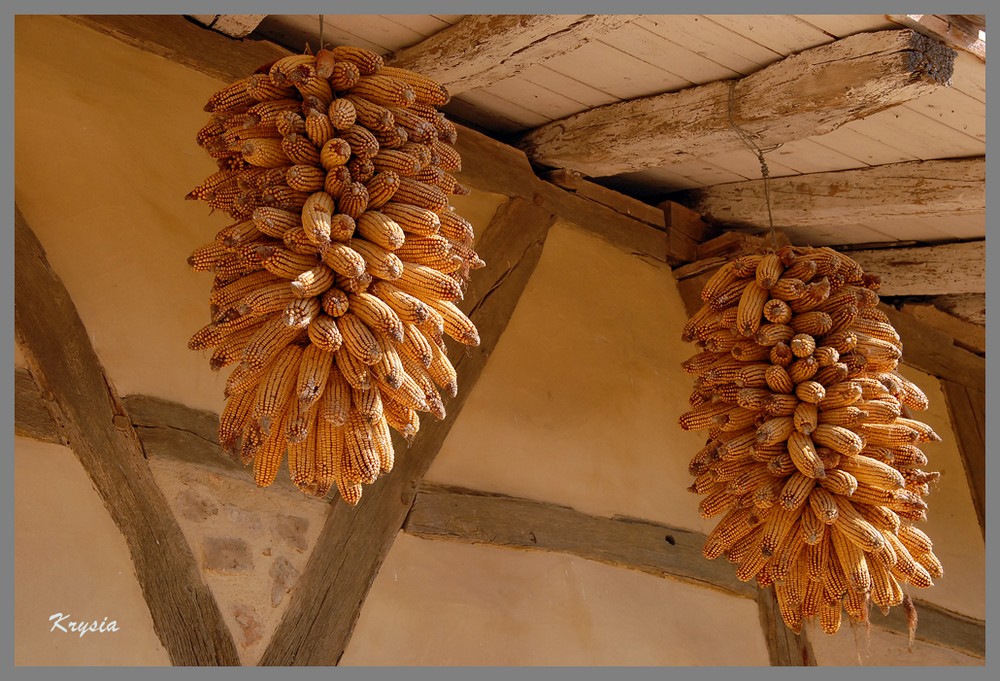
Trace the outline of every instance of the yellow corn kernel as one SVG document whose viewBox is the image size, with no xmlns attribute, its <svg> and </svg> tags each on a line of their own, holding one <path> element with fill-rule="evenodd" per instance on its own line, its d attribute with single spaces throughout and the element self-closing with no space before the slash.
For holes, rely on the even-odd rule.
<svg viewBox="0 0 1000 681">
<path fill-rule="evenodd" d="M 787 478 L 786 482 L 779 495 L 779 501 L 780 505 L 787 509 L 799 509 L 806 502 L 815 486 L 816 480 L 814 477 L 806 476 L 799 471 L 795 471 Z"/>
<path fill-rule="evenodd" d="M 839 468 L 828 471 L 826 477 L 820 482 L 823 488 L 834 494 L 844 496 L 853 496 L 857 490 L 859 484 L 857 479 L 845 470 Z"/>
<path fill-rule="evenodd" d="M 362 255 L 348 243 L 333 240 L 321 253 L 322 261 L 336 273 L 345 277 L 356 278 L 362 275 L 365 270 L 365 261 Z"/>
<path fill-rule="evenodd" d="M 317 409 L 319 420 L 328 422 L 334 426 L 342 426 L 346 424 L 348 412 L 351 405 L 351 386 L 340 369 L 340 363 L 331 366 L 326 385 L 319 399 Z"/>
<path fill-rule="evenodd" d="M 462 293 L 460 286 L 456 281 L 432 268 L 413 263 L 403 262 L 402 273 L 393 283 L 396 287 L 429 303 L 430 300 L 439 300 L 448 302 L 461 299 Z"/>
<path fill-rule="evenodd" d="M 796 407 L 792 417 L 795 430 L 801 433 L 808 435 L 812 433 L 818 424 L 818 418 L 819 414 L 816 405 L 806 402 L 802 402 Z"/>
<path fill-rule="evenodd" d="M 402 342 L 404 337 L 404 330 L 403 323 L 393 309 L 379 298 L 371 293 L 356 293 L 348 297 L 350 311 L 357 315 L 360 319 L 372 329 L 382 332 L 397 343 Z"/>
<path fill-rule="evenodd" d="M 273 483 L 280 468 L 287 448 L 287 442 L 284 437 L 284 425 L 285 413 L 279 414 L 279 420 L 271 430 L 270 434 L 263 435 L 260 447 L 253 455 L 253 470 L 255 483 L 260 487 L 266 487 Z"/>
<path fill-rule="evenodd" d="M 376 278 L 387 280 L 398 280 L 402 274 L 404 267 L 403 262 L 392 252 L 364 239 L 350 239 L 349 244 L 365 261 L 367 273 Z"/>
<path fill-rule="evenodd" d="M 268 435 L 271 431 L 271 427 L 286 410 L 287 406 L 293 395 L 303 350 L 299 345 L 287 345 L 275 357 L 261 378 L 252 408 L 252 416 L 258 423 L 263 434 Z M 284 433 L 280 436 L 284 439 Z"/>
<path fill-rule="evenodd" d="M 826 394 L 817 404 L 821 411 L 849 406 L 861 399 L 862 393 L 862 389 L 860 384 L 854 381 L 845 381 L 826 388 Z"/>
<path fill-rule="evenodd" d="M 788 452 L 796 468 L 804 475 L 811 478 L 824 478 L 826 474 L 825 466 L 816 452 L 815 446 L 810 436 L 799 432 L 792 432 L 788 438 Z"/>
</svg>

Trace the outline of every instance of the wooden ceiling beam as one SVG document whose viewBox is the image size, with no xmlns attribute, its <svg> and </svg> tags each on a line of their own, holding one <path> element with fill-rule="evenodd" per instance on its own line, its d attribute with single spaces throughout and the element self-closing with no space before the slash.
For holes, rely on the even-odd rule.
<svg viewBox="0 0 1000 681">
<path fill-rule="evenodd" d="M 918 296 L 952 294 L 985 293 L 986 275 L 985 240 L 952 244 L 848 251 L 848 255 L 862 266 L 866 272 L 878 275 L 882 278 L 879 296 Z"/>
<path fill-rule="evenodd" d="M 979 31 L 985 28 L 985 15 L 969 15 L 905 14 L 903 15 L 885 15 L 888 20 L 944 42 L 948 46 L 971 53 L 984 62 L 986 58 L 986 43 L 979 35 Z"/>
<path fill-rule="evenodd" d="M 479 15 L 473 14 L 413 46 L 399 50 L 388 61 L 391 65 L 412 69 L 430 77 L 446 86 L 452 94 L 487 86 L 517 74 L 548 59 L 571 51 L 635 19 L 638 15 L 615 14 L 601 15 Z"/>
<path fill-rule="evenodd" d="M 215 31 L 232 38 L 244 38 L 254 31 L 268 15 L 264 14 L 238 15 L 224 14 L 226 15 L 187 15 L 193 20 Z"/>
<path fill-rule="evenodd" d="M 883 219 L 901 218 L 952 218 L 957 216 L 986 213 L 985 158 L 978 157 L 969 159 L 916 161 L 771 179 L 768 188 L 774 225 L 780 229 L 836 224 L 869 223 Z M 676 199 L 699 214 L 710 223 L 729 228 L 767 229 L 769 221 L 762 180 L 722 184 L 688 191 Z"/>
<path fill-rule="evenodd" d="M 666 167 L 695 158 L 747 149 L 742 137 L 733 129 L 736 124 L 762 148 L 828 133 L 845 124 L 948 86 L 957 52 L 939 42 L 911 30 L 892 30 L 857 34 L 788 57 L 739 80 L 715 82 L 678 91 L 606 105 L 543 125 L 522 137 L 519 144 L 535 164 L 575 170 L 592 177 L 602 177 L 654 167 Z"/>
</svg>

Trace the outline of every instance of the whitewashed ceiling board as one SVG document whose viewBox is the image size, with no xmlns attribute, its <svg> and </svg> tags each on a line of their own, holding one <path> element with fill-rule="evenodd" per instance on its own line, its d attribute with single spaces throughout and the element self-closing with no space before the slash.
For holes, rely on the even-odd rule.
<svg viewBox="0 0 1000 681">
<path fill-rule="evenodd" d="M 663 41 L 660 47 L 662 55 L 668 55 L 678 62 L 677 73 L 695 83 L 705 83 L 713 80 L 735 78 L 742 74 L 738 71 L 710 58 L 703 49 L 696 45 L 692 48 L 693 39 L 682 31 L 675 28 L 674 16 L 644 15 L 635 21 L 633 24 L 661 37 Z"/>
<path fill-rule="evenodd" d="M 986 66 L 984 62 L 968 52 L 958 51 L 955 61 L 954 70 L 951 81 L 952 87 L 982 102 L 986 102 L 986 85 L 985 80 Z"/>
<path fill-rule="evenodd" d="M 912 240 L 932 242 L 959 239 L 969 240 L 985 237 L 985 214 L 966 216 L 957 216 L 937 219 L 919 218 L 910 219 L 906 218 L 886 219 L 871 224 L 880 231 L 897 240 Z"/>
<path fill-rule="evenodd" d="M 484 90 L 500 98 L 534 112 L 550 120 L 555 120 L 563 118 L 587 109 L 587 105 L 572 99 L 560 93 L 527 80 L 520 75 L 497 82 Z"/>
<path fill-rule="evenodd" d="M 705 156 L 699 159 L 750 180 L 760 179 L 762 177 L 760 163 L 755 153 L 748 148 L 733 151 Z M 776 157 L 774 153 L 767 153 L 764 158 L 768 168 L 769 177 L 777 177 L 800 174 L 782 162 L 780 158 Z M 678 169 L 683 172 L 684 163 Z"/>
<path fill-rule="evenodd" d="M 709 15 L 711 20 L 782 55 L 786 55 L 831 42 L 833 38 L 824 31 L 792 15 Z"/>
<path fill-rule="evenodd" d="M 674 78 L 670 82 L 683 82 L 682 87 L 733 77 L 738 74 L 704 58 L 649 30 L 640 19 L 617 29 L 601 40 L 606 44 L 610 44 L 622 51 L 663 70 Z M 670 89 L 680 89 L 676 86 Z"/>
<path fill-rule="evenodd" d="M 916 156 L 858 131 L 851 123 L 825 134 L 811 138 L 816 143 L 857 159 L 859 167 L 865 165 L 878 165 L 905 161 L 918 160 Z"/>
<path fill-rule="evenodd" d="M 554 71 L 543 64 L 536 64 L 523 72 L 517 77 L 545 88 L 560 93 L 568 98 L 581 103 L 586 108 L 601 106 L 619 101 L 616 97 L 595 88 L 587 83 Z"/>
<path fill-rule="evenodd" d="M 466 102 L 463 98 L 466 93 L 461 96 L 454 97 L 444 109 L 450 117 L 467 123 L 474 127 L 478 127 L 495 134 L 507 134 L 525 130 L 522 125 L 503 116 L 482 109 L 474 103 Z"/>
<path fill-rule="evenodd" d="M 711 17 L 696 15 L 654 15 L 650 18 L 656 21 L 659 27 L 657 32 L 684 47 L 742 75 L 752 73 L 780 59 L 784 56 L 713 21 Z"/>
<path fill-rule="evenodd" d="M 424 37 L 428 37 L 456 23 L 464 15 L 449 15 L 442 16 L 430 15 L 417 15 L 389 14 L 383 16 L 387 19 L 408 28 Z"/>
<path fill-rule="evenodd" d="M 270 15 L 257 29 L 258 34 L 282 45 L 295 52 L 302 52 L 307 42 L 314 51 L 319 47 L 319 26 L 318 15 Z M 324 18 L 323 42 L 329 45 L 352 45 L 369 49 L 382 53 L 385 49 L 351 32 L 344 27 L 326 18 Z"/>
<path fill-rule="evenodd" d="M 816 141 L 821 138 L 808 138 L 785 143 L 780 147 L 766 155 L 767 159 L 775 158 L 784 165 L 800 173 L 824 172 L 857 168 L 867 165 L 855 158 Z"/>
<path fill-rule="evenodd" d="M 328 26 L 336 26 L 378 47 L 377 51 L 383 54 L 419 42 L 424 39 L 425 35 L 411 28 L 398 23 L 387 16 L 379 15 L 324 15 L 324 39 Z M 318 17 L 315 24 L 318 33 Z"/>
<path fill-rule="evenodd" d="M 799 19 L 818 28 L 838 38 L 860 32 L 893 28 L 898 26 L 886 19 L 884 15 L 823 15 L 801 14 L 795 16 Z"/>
<path fill-rule="evenodd" d="M 986 107 L 984 103 L 960 91 L 952 88 L 931 93 L 907 104 L 908 108 L 947 125 L 953 129 L 985 143 L 986 133 Z"/>
<path fill-rule="evenodd" d="M 671 165 L 670 170 L 698 182 L 702 186 L 707 186 L 742 181 L 748 179 L 742 175 L 716 165 L 703 158 L 692 158 L 691 160 Z"/>
<path fill-rule="evenodd" d="M 501 116 L 517 124 L 522 131 L 546 124 L 552 120 L 535 112 L 506 100 L 482 88 L 478 88 L 473 90 L 464 92 L 458 97 L 465 101 L 483 109 L 488 112 Z"/>
<path fill-rule="evenodd" d="M 545 65 L 552 70 L 588 84 L 621 100 L 631 99 L 680 88 L 687 82 L 598 40 L 589 43 L 568 54 L 557 56 L 546 61 Z"/>
<path fill-rule="evenodd" d="M 851 128 L 891 146 L 913 155 L 922 160 L 953 157 L 976 156 L 985 154 L 985 144 L 946 125 L 919 113 L 906 105 L 900 105 L 846 125 Z"/>
<path fill-rule="evenodd" d="M 863 224 L 839 224 L 835 225 L 812 225 L 807 228 L 791 227 L 782 229 L 794 244 L 815 246 L 877 243 L 896 240 L 895 238 Z"/>
</svg>

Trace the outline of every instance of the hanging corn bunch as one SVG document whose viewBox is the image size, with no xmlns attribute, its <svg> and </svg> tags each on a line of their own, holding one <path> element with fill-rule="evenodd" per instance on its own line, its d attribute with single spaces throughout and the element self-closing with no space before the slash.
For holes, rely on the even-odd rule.
<svg viewBox="0 0 1000 681">
<path fill-rule="evenodd" d="M 378 54 L 365 49 L 343 46 L 280 59 L 214 94 L 205 107 L 212 119 L 197 133 L 197 142 L 217 161 L 219 168 L 188 195 L 230 215 L 234 221 L 188 258 L 193 269 L 215 273 L 209 301 L 211 321 L 189 340 L 191 349 L 213 348 L 210 364 L 216 370 L 235 364 L 224 389 L 228 401 L 220 418 L 219 443 L 230 456 L 249 466 L 259 487 L 272 484 L 285 457 L 292 481 L 304 492 L 322 497 L 335 486 L 344 500 L 356 505 L 366 485 L 392 469 L 394 456 L 389 427 L 411 439 L 419 429 L 419 411 L 445 418 L 443 397 L 457 393 L 456 371 L 447 356 L 443 334 L 467 345 L 479 345 L 478 331 L 453 302 L 461 299 L 471 270 L 484 265 L 473 249 L 473 226 L 450 206 L 449 195 L 469 193 L 452 174 L 460 169 L 455 127 L 437 108 L 450 99 L 445 87 L 412 71 L 386 66 Z"/>
<path fill-rule="evenodd" d="M 834 633 L 840 628 L 842 607 L 853 621 L 867 622 L 870 602 L 885 611 L 904 600 L 903 584 L 924 588 L 943 573 L 928 536 L 913 524 L 926 519 L 928 485 L 940 476 L 921 470 L 928 462 L 918 445 L 941 438 L 927 425 L 911 418 L 910 410 L 926 410 L 928 400 L 922 391 L 896 371 L 901 354 L 901 340 L 884 313 L 877 309 L 879 279 L 865 274 L 856 262 L 831 248 L 783 247 L 776 252 L 743 256 L 725 263 L 706 283 L 700 295 L 704 303 L 683 328 L 683 340 L 697 342 L 703 349 L 684 363 L 685 371 L 697 376 L 690 409 L 679 418 L 683 430 L 708 430 L 707 444 L 691 459 L 692 491 L 704 496 L 698 508 L 703 518 L 722 517 L 707 539 L 702 553 L 711 560 L 724 555 L 737 566 L 738 579 L 774 586 L 784 623 L 797 633 L 804 622 L 817 617 L 824 632 Z"/>
</svg>

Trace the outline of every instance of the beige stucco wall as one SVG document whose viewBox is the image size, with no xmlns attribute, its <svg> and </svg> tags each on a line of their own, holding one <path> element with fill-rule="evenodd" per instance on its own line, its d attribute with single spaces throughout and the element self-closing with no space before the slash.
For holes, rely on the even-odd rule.
<svg viewBox="0 0 1000 681">
<path fill-rule="evenodd" d="M 14 438 L 15 520 L 14 664 L 19 665 L 169 665 L 168 655 L 153 631 L 152 620 L 136 578 L 127 546 L 74 453 L 65 447 L 18 437 Z M 72 615 L 68 621 L 108 623 L 116 621 L 118 632 L 76 634 L 53 630 L 49 617 L 57 613 Z"/>
<path fill-rule="evenodd" d="M 539 262 L 506 329 L 427 475 L 428 480 L 552 502 L 597 515 L 623 514 L 663 522 L 677 527 L 706 532 L 713 526 L 697 514 L 697 497 L 684 490 L 691 482 L 687 467 L 691 456 L 705 442 L 702 434 L 682 432 L 676 420 L 687 408 L 692 381 L 679 367 L 693 349 L 678 339 L 685 312 L 669 268 L 634 257 L 562 222 L 551 228 Z"/>
<path fill-rule="evenodd" d="M 562 554 L 513 550 L 422 539 L 400 534 L 396 540 L 372 588 L 343 660 L 342 665 L 624 665 L 629 666 L 768 665 L 767 651 L 757 621 L 756 602 Z"/>
</svg>

